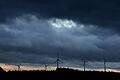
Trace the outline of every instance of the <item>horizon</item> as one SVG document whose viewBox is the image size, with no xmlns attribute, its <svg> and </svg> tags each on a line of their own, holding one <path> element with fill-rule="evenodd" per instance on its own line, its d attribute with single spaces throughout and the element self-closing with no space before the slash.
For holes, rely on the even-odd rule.
<svg viewBox="0 0 120 80">
<path fill-rule="evenodd" d="M 4 69 L 6 71 L 24 71 L 25 69 L 25 71 L 40 70 L 46 70 L 44 71 L 48 70 L 46 71 L 56 70 L 57 66 L 56 64 L 45 64 L 31 63 L 0 63 L 0 67 Z M 85 67 L 85 71 L 104 71 L 104 66 L 103 62 L 99 62 L 98 61 L 94 62 L 87 62 Z M 119 66 L 120 62 L 107 62 L 106 65 L 106 72 L 120 72 L 120 67 Z M 82 71 L 84 71 L 84 65 L 80 64 L 81 65 L 75 64 L 77 65 L 60 64 L 60 66 L 58 67 L 62 68 L 66 68 Z M 20 65 L 20 70 L 18 70 L 18 65 Z M 47 68 L 44 66 L 47 65 Z"/>
</svg>

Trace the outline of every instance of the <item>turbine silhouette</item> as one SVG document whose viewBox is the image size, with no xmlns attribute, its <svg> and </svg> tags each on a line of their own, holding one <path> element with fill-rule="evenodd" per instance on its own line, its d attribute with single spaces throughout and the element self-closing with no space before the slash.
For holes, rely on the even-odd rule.
<svg viewBox="0 0 120 80">
<path fill-rule="evenodd" d="M 45 71 L 47 71 L 47 69 L 48 65 L 46 64 L 43 66 L 45 67 Z"/>
<path fill-rule="evenodd" d="M 64 62 L 60 59 L 60 57 L 58 53 L 57 58 L 55 62 L 58 70 L 59 67 L 59 64 Z"/>
<path fill-rule="evenodd" d="M 86 71 L 86 60 L 83 61 L 84 71 Z"/>
<path fill-rule="evenodd" d="M 22 64 L 10 63 L 7 65 L 13 65 L 17 67 L 17 71 L 20 71 L 21 70 L 21 66 Z"/>
<path fill-rule="evenodd" d="M 107 70 L 106 61 L 104 61 L 104 72 L 108 71 Z"/>
<path fill-rule="evenodd" d="M 18 71 L 22 70 L 21 69 L 21 64 L 17 64 L 19 65 L 15 65 L 18 67 Z"/>
</svg>

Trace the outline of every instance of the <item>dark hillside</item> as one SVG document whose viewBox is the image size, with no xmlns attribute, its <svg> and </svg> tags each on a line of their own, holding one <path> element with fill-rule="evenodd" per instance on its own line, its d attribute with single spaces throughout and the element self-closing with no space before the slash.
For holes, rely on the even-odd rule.
<svg viewBox="0 0 120 80">
<path fill-rule="evenodd" d="M 107 72 L 91 71 L 81 71 L 70 69 L 62 68 L 60 68 L 54 71 L 14 71 L 4 72 L 0 72 L 0 80 L 64 80 L 62 79 L 71 80 L 89 80 L 87 79 L 92 80 L 120 80 L 120 73 L 111 72 Z"/>
</svg>

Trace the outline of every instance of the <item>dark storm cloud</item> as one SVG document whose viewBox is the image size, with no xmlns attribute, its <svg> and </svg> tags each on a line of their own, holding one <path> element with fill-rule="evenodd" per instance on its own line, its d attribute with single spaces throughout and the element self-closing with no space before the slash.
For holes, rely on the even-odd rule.
<svg viewBox="0 0 120 80">
<path fill-rule="evenodd" d="M 118 0 L 1 0 L 0 3 L 0 36 L 0 51 L 1 49 L 0 60 L 2 62 L 42 62 L 40 63 L 47 62 L 52 62 L 55 60 L 57 53 L 61 54 L 64 60 L 68 60 L 69 61 L 70 59 L 78 61 L 85 58 L 85 59 L 90 60 L 101 60 L 105 59 L 109 61 L 120 61 L 120 57 L 119 53 L 120 53 L 119 47 L 120 41 L 119 29 L 120 23 L 119 24 L 120 18 L 120 5 L 119 7 L 120 1 Z M 61 29 L 57 29 L 51 24 L 51 20 L 56 21 L 53 19 L 61 19 L 57 21 L 64 21 L 64 19 L 68 20 L 72 20 L 76 21 L 76 27 L 71 29 L 67 29 L 65 28 Z M 60 28 L 60 24 L 58 22 L 59 26 Z M 49 60 L 46 59 L 48 58 Z"/>
<path fill-rule="evenodd" d="M 1 0 L 0 3 L 0 15 L 2 15 L 0 20 L 3 21 L 7 18 L 9 17 L 13 17 L 18 16 L 24 14 L 33 14 L 41 16 L 41 15 L 47 18 L 51 17 L 68 18 L 73 19 L 86 23 L 94 24 L 103 26 L 109 28 L 111 27 L 117 30 L 118 28 L 119 30 L 120 23 L 119 25 L 120 19 L 119 20 L 120 16 L 120 1 L 118 0 Z"/>
<path fill-rule="evenodd" d="M 109 61 L 119 61 L 119 52 L 120 52 L 119 48 L 120 46 L 117 44 L 120 44 L 120 35 L 110 29 L 105 29 L 98 26 L 89 24 L 77 23 L 71 20 L 63 19 L 55 19 L 57 18 L 46 19 L 38 18 L 37 16 L 33 15 L 25 15 L 20 17 L 16 17 L 15 19 L 11 19 L 11 21 L 7 23 L 1 23 L 0 26 L 0 51 L 1 49 L 0 60 L 2 62 L 23 62 L 50 63 L 54 62 L 56 59 L 57 54 L 60 53 L 61 56 L 62 54 L 62 59 L 69 62 L 71 59 L 77 61 L 84 59 L 96 61 L 97 60 L 101 60 L 105 59 Z M 65 22 L 66 21 L 72 22 L 68 26 L 68 22 Z M 72 24 L 74 27 L 70 28 Z M 66 24 L 66 23 L 67 23 L 67 27 Z"/>
</svg>

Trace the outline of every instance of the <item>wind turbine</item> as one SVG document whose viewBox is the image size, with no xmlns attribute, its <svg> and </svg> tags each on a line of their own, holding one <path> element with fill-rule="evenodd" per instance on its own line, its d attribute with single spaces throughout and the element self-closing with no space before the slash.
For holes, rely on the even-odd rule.
<svg viewBox="0 0 120 80">
<path fill-rule="evenodd" d="M 58 53 L 57 58 L 55 62 L 57 66 L 57 70 L 59 67 L 59 63 L 63 63 L 61 59 L 60 58 L 59 54 Z"/>
<path fill-rule="evenodd" d="M 21 64 L 11 63 L 7 64 L 8 65 L 13 65 L 17 67 L 17 71 L 20 71 L 21 69 Z"/>
<path fill-rule="evenodd" d="M 84 71 L 86 71 L 86 60 L 83 61 Z"/>
<path fill-rule="evenodd" d="M 47 69 L 48 65 L 46 64 L 44 66 L 45 68 L 45 72 Z"/>
<path fill-rule="evenodd" d="M 104 61 L 104 71 L 105 73 L 107 69 L 106 66 L 106 61 Z"/>
<path fill-rule="evenodd" d="M 15 65 L 18 67 L 18 71 L 22 70 L 21 69 L 21 64 L 17 64 L 19 65 Z"/>
</svg>

